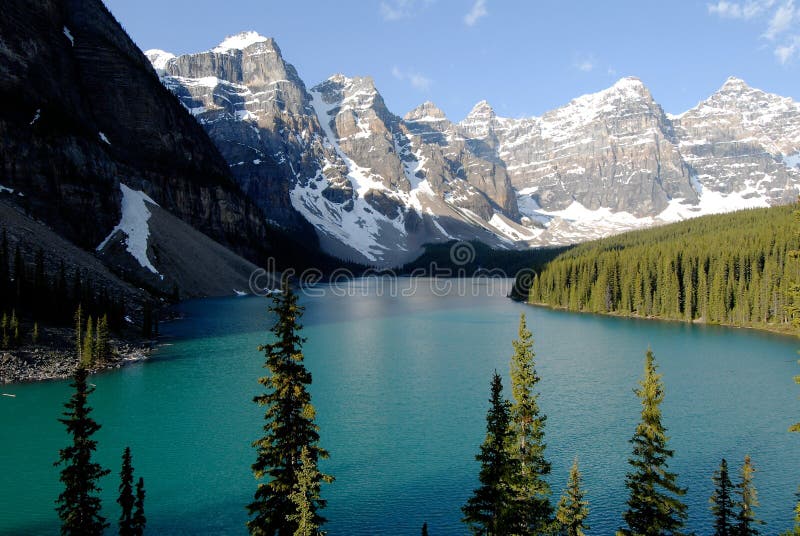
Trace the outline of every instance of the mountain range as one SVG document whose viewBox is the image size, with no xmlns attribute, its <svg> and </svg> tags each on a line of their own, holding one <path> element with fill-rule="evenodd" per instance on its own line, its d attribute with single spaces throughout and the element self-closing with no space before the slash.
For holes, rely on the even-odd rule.
<svg viewBox="0 0 800 536">
<path fill-rule="evenodd" d="M 623 231 L 714 213 L 794 202 L 800 184 L 800 103 L 756 89 L 736 78 L 729 78 L 715 94 L 679 116 L 666 114 L 640 79 L 629 77 L 598 93 L 582 96 L 538 117 L 500 118 L 487 101 L 480 101 L 461 122 L 452 122 L 434 103 L 426 102 L 401 117 L 389 110 L 371 78 L 335 75 L 309 89 L 272 39 L 250 31 L 228 37 L 213 50 L 177 56 L 157 49 L 145 52 L 164 84 L 205 129 L 229 165 L 234 179 L 275 225 L 288 229 L 300 228 L 306 222 L 314 226 L 323 249 L 338 257 L 381 266 L 395 265 L 420 255 L 422 244 L 457 239 L 479 240 L 495 247 L 514 248 L 575 243 Z"/>
</svg>

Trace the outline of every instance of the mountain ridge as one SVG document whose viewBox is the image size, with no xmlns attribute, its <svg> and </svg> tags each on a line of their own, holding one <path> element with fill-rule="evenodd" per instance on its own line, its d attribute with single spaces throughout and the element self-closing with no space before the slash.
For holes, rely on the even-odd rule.
<svg viewBox="0 0 800 536">
<path fill-rule="evenodd" d="M 678 115 L 667 114 L 638 77 L 624 77 L 602 91 L 586 94 L 542 115 L 515 119 L 498 116 L 486 99 L 478 102 L 461 122 L 454 122 L 430 100 L 400 116 L 389 111 L 372 78 L 335 74 L 309 90 L 272 39 L 249 31 L 226 38 L 240 47 L 225 47 L 224 54 L 236 58 L 235 78 L 216 56 L 219 47 L 188 56 L 205 58 L 202 73 L 186 68 L 184 56 L 169 58 L 161 51 L 147 51 L 152 63 L 163 70 L 162 80 L 204 126 L 224 154 L 234 146 L 230 136 L 215 135 L 214 114 L 225 109 L 223 121 L 232 127 L 244 123 L 271 140 L 258 150 L 283 160 L 281 172 L 269 176 L 262 170 L 250 174 L 248 185 L 280 184 L 282 202 L 255 197 L 265 211 L 274 213 L 278 222 L 304 220 L 312 224 L 328 252 L 372 264 L 389 265 L 407 261 L 420 253 L 422 244 L 458 239 L 479 239 L 495 247 L 512 248 L 566 244 L 708 213 L 791 202 L 797 195 L 800 171 L 790 165 L 800 152 L 800 107 L 792 100 L 748 87 L 742 80 L 731 76 L 709 99 Z M 214 93 L 227 83 L 240 84 L 249 97 L 237 108 L 214 100 Z M 252 73 L 263 72 L 280 78 L 281 91 L 255 93 L 263 81 Z M 728 95 L 748 97 L 742 109 L 730 106 Z M 214 79 L 218 82 L 199 96 L 198 81 Z M 294 126 L 282 119 L 295 116 L 305 118 Z M 261 45 L 267 43 L 272 54 L 266 62 Z M 232 169 L 248 162 L 226 158 Z M 280 119 L 269 107 L 282 107 Z M 718 132 L 715 128 L 726 121 L 730 124 Z M 196 102 L 186 98 L 193 90 Z M 757 105 L 767 102 L 766 112 Z"/>
</svg>

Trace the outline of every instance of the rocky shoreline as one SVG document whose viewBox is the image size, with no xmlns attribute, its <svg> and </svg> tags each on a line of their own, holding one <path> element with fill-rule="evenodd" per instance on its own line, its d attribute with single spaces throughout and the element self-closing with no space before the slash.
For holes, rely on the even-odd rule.
<svg viewBox="0 0 800 536">
<path fill-rule="evenodd" d="M 0 353 L 0 384 L 22 383 L 37 381 L 63 379 L 72 376 L 78 362 L 73 349 L 34 348 Z M 92 374 L 118 368 L 129 364 L 147 360 L 153 352 L 153 343 L 142 344 L 120 343 L 115 348 L 114 355 L 112 359 L 100 366 L 92 369 Z"/>
</svg>

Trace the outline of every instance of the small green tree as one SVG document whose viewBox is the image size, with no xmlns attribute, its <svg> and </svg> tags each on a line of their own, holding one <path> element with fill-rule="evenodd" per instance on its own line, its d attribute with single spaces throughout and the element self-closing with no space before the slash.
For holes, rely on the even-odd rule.
<svg viewBox="0 0 800 536">
<path fill-rule="evenodd" d="M 5 349 L 9 348 L 10 343 L 9 328 L 9 320 L 6 312 L 3 312 L 0 321 L 0 327 L 2 330 L 2 347 Z"/>
<path fill-rule="evenodd" d="M 480 486 L 474 490 L 472 495 L 462 509 L 464 516 L 462 521 L 467 524 L 473 534 L 481 536 L 498 536 L 518 533 L 519 523 L 518 503 L 514 485 L 518 469 L 518 463 L 510 453 L 513 439 L 510 427 L 510 404 L 502 396 L 502 380 L 495 370 L 491 384 L 490 408 L 486 417 L 486 437 L 476 458 L 481 465 L 479 476 Z"/>
<path fill-rule="evenodd" d="M 734 488 L 729 476 L 727 461 L 723 458 L 718 469 L 714 474 L 712 478 L 715 485 L 715 489 L 710 499 L 711 506 L 710 508 L 714 517 L 714 536 L 735 536 L 736 532 L 735 524 L 736 516 L 734 512 L 734 502 L 732 494 Z"/>
<path fill-rule="evenodd" d="M 19 320 L 14 309 L 12 311 L 11 317 L 9 323 L 9 330 L 12 338 L 13 346 L 19 346 L 21 340 Z"/>
<path fill-rule="evenodd" d="M 532 333 L 527 328 L 525 315 L 521 314 L 519 323 L 518 339 L 513 342 L 514 353 L 511 359 L 511 377 L 513 401 L 510 408 L 511 426 L 513 437 L 512 454 L 518 462 L 518 474 L 514 484 L 519 504 L 515 509 L 521 516 L 521 525 L 520 530 L 524 533 L 539 533 L 551 524 L 553 511 L 550 501 L 551 490 L 545 478 L 551 472 L 551 465 L 545 458 L 544 426 L 546 421 L 546 416 L 540 412 L 536 389 L 540 378 L 536 372 Z"/>
<path fill-rule="evenodd" d="M 94 365 L 95 349 L 95 339 L 93 333 L 93 319 L 91 315 L 87 319 L 85 334 L 83 340 L 83 347 L 82 352 L 83 362 L 86 367 Z"/>
<path fill-rule="evenodd" d="M 299 320 L 303 311 L 289 285 L 284 280 L 281 293 L 273 295 L 271 310 L 278 318 L 271 329 L 274 341 L 258 348 L 266 354 L 265 366 L 271 374 L 259 378 L 258 382 L 268 391 L 253 398 L 255 403 L 266 408 L 264 429 L 265 435 L 253 443 L 257 451 L 257 457 L 252 469 L 257 481 L 269 477 L 267 482 L 259 482 L 253 501 L 247 507 L 252 518 L 246 523 L 251 535 L 268 536 L 292 536 L 298 528 L 297 522 L 289 517 L 297 514 L 297 506 L 289 497 L 296 489 L 302 464 L 301 455 L 304 448 L 315 465 L 319 458 L 326 458 L 329 454 L 318 445 L 319 438 L 318 427 L 314 422 L 315 412 L 307 387 L 313 379 L 304 365 L 302 346 L 305 341 L 299 334 L 302 328 Z M 315 526 L 321 527 L 326 520 L 318 513 L 326 504 L 325 499 L 317 498 L 309 502 Z M 316 484 L 333 481 L 332 477 L 316 472 Z"/>
<path fill-rule="evenodd" d="M 297 527 L 293 536 L 317 536 L 322 534 L 316 520 L 314 506 L 320 499 L 320 494 L 322 475 L 318 470 L 316 462 L 310 455 L 308 447 L 304 447 L 301 452 L 300 467 L 296 484 L 290 498 L 295 507 L 295 512 L 287 517 L 289 521 L 296 523 Z"/>
<path fill-rule="evenodd" d="M 82 339 L 83 331 L 83 316 L 82 305 L 79 303 L 74 315 L 74 328 L 76 349 L 79 364 L 83 364 L 85 358 L 83 354 L 83 337 Z"/>
<path fill-rule="evenodd" d="M 657 370 L 653 353 L 649 348 L 646 354 L 644 377 L 635 391 L 642 403 L 641 420 L 630 442 L 633 446 L 632 455 L 628 462 L 633 469 L 626 475 L 626 486 L 629 490 L 628 508 L 622 516 L 628 527 L 619 530 L 620 534 L 628 536 L 652 536 L 679 535 L 687 516 L 686 506 L 679 498 L 687 491 L 677 485 L 677 474 L 668 471 L 668 460 L 673 456 L 673 451 L 667 448 L 666 428 L 662 424 L 660 406 L 664 397 L 664 388 Z"/>
<path fill-rule="evenodd" d="M 142 536 L 146 525 L 146 519 L 144 511 L 145 492 L 144 485 L 144 480 L 140 477 L 136 486 L 136 498 L 134 506 L 134 511 L 132 519 L 132 529 L 131 534 L 134 536 Z"/>
<path fill-rule="evenodd" d="M 741 480 L 737 487 L 739 495 L 738 505 L 739 509 L 736 519 L 737 523 L 736 528 L 736 536 L 755 536 L 759 534 L 756 526 L 765 524 L 756 517 L 755 508 L 759 506 L 756 489 L 753 483 L 755 469 L 748 454 L 745 458 L 740 474 Z"/>
<path fill-rule="evenodd" d="M 55 465 L 63 465 L 60 476 L 64 489 L 57 499 L 57 512 L 61 521 L 61 536 L 100 536 L 109 525 L 101 514 L 101 505 L 99 479 L 110 473 L 92 460 L 92 453 L 96 450 L 97 442 L 91 438 L 100 428 L 90 415 L 92 410 L 88 405 L 88 396 L 95 390 L 87 385 L 88 371 L 80 365 L 75 372 L 72 385 L 74 392 L 69 402 L 65 404 L 64 418 L 58 420 L 65 425 L 68 433 L 72 438 L 72 443 L 59 451 L 60 456 Z"/>
<path fill-rule="evenodd" d="M 95 335 L 94 356 L 95 363 L 102 363 L 108 360 L 110 355 L 109 335 L 108 316 L 105 314 L 97 319 Z"/>
<path fill-rule="evenodd" d="M 585 536 L 585 531 L 591 528 L 585 523 L 589 513 L 589 503 L 584 497 L 584 491 L 582 488 L 582 477 L 578 465 L 578 459 L 576 457 L 571 468 L 567 486 L 559 502 L 557 509 L 555 518 L 558 536 Z"/>
<path fill-rule="evenodd" d="M 133 471 L 130 448 L 126 447 L 123 452 L 120 478 L 119 495 L 117 502 L 121 508 L 121 514 L 119 520 L 119 532 L 120 536 L 133 536 L 133 512 L 135 504 L 135 499 L 133 485 Z"/>
</svg>

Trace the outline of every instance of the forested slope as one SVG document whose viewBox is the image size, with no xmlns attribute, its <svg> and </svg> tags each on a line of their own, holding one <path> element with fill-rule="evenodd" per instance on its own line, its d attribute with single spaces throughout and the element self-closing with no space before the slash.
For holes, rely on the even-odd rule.
<svg viewBox="0 0 800 536">
<path fill-rule="evenodd" d="M 529 302 L 572 310 L 755 327 L 777 330 L 790 329 L 789 317 L 785 309 L 789 285 L 798 280 L 799 263 L 788 253 L 798 248 L 798 234 L 793 214 L 797 205 L 743 211 L 699 218 L 652 229 L 628 233 L 584 244 L 565 252 L 549 263 L 533 282 L 529 297 Z"/>
</svg>

